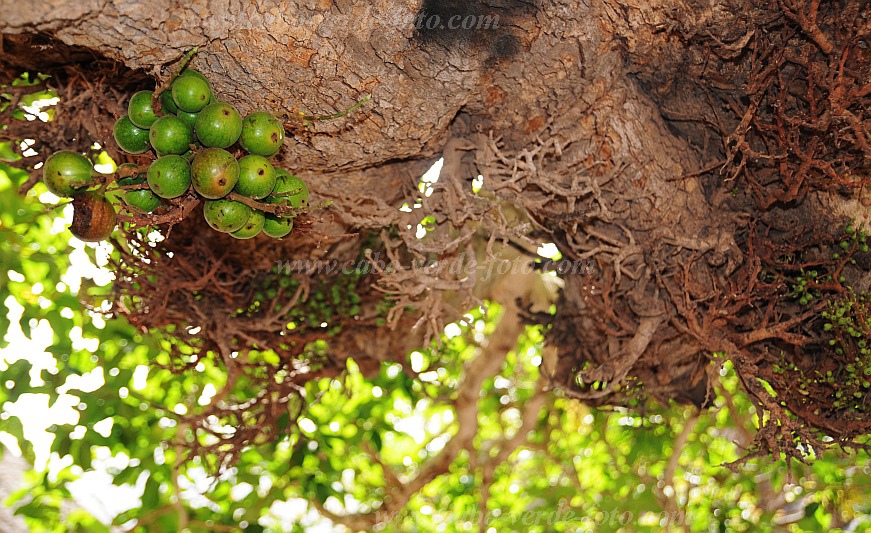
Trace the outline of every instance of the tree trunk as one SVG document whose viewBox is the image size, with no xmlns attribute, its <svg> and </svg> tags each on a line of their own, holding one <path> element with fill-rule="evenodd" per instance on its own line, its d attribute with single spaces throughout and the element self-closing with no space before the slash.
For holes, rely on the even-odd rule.
<svg viewBox="0 0 871 533">
<path fill-rule="evenodd" d="M 211 79 L 217 95 L 245 112 L 266 108 L 282 116 L 289 135 L 278 162 L 307 181 L 317 201 L 331 200 L 331 217 L 315 225 L 324 236 L 376 231 L 384 250 L 404 259 L 404 268 L 378 276 L 377 286 L 395 297 L 390 336 L 370 358 L 401 358 L 409 326 L 416 325 L 420 340 L 459 316 L 492 286 L 485 267 L 462 276 L 443 266 L 472 258 L 491 262 L 492 245 L 500 239 L 532 253 L 540 242 L 555 242 L 572 266 L 555 316 L 529 315 L 551 324 L 549 341 L 559 349 L 550 379 L 571 394 L 591 403 L 633 402 L 639 394 L 709 406 L 713 353 L 726 352 L 758 406 L 783 423 L 762 436 L 772 450 L 795 438 L 819 444 L 808 424 L 845 439 L 869 429 L 864 410 L 843 418 L 823 389 L 816 398 L 789 394 L 766 369 L 777 359 L 795 360 L 808 374 L 820 364 L 822 302 L 803 308 L 787 295 L 795 268 L 782 266 L 777 282 L 762 284 L 761 272 L 784 253 L 808 250 L 807 264 L 828 265 L 827 246 L 838 239 L 829 229 L 845 225 L 848 216 L 869 218 L 861 184 L 868 164 L 866 117 L 869 92 L 858 41 L 868 27 L 842 25 L 851 13 L 827 8 L 812 26 L 804 5 L 786 11 L 758 2 L 741 17 L 743 3 L 611 0 L 588 2 L 576 0 L 478 2 L 312 0 L 223 2 L 0 1 L 7 64 L 47 70 L 86 51 L 165 81 L 186 51 L 199 47 L 192 65 Z M 837 171 L 860 177 L 860 182 L 827 187 L 807 179 L 797 185 L 786 178 L 792 155 L 766 159 L 766 143 L 746 133 L 759 125 L 760 94 L 800 60 L 774 64 L 767 85 L 748 96 L 738 84 L 757 75 L 747 58 L 765 47 L 764 31 L 793 32 L 776 53 L 806 53 L 809 61 L 846 63 L 843 101 L 828 100 L 835 116 L 823 130 L 851 126 Z M 858 264 L 836 269 L 848 278 L 827 295 L 868 288 L 867 262 L 857 254 Z M 417 191 L 419 176 L 439 155 L 445 159 L 435 193 L 423 198 Z M 365 107 L 346 118 L 303 125 L 299 114 L 332 114 L 349 107 L 371 94 Z M 474 30 L 427 29 L 431 19 L 446 24 L 455 16 L 492 26 Z M 356 356 L 369 343 L 344 340 L 338 357 Z M 435 217 L 435 227 L 422 241 L 414 235 L 424 214 Z M 103 120 L 89 130 L 95 140 L 108 141 L 110 122 Z M 762 375 L 784 396 L 775 402 L 755 379 Z M 347 258 L 360 250 L 362 237 L 344 238 Z M 295 248 L 295 258 L 324 253 L 313 245 Z M 41 57 L 43 44 L 67 59 Z M 474 194 L 470 182 L 483 175 L 483 190 Z M 422 205 L 411 213 L 398 210 L 404 202 Z M 779 170 L 758 161 L 780 161 Z"/>
</svg>

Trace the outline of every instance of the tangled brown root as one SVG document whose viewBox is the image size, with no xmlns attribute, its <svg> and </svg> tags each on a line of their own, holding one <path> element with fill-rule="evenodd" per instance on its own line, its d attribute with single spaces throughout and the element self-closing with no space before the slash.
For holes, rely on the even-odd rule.
<svg viewBox="0 0 871 533">
<path fill-rule="evenodd" d="M 381 360 L 353 347 L 358 339 L 360 345 L 371 344 L 383 322 L 385 303 L 383 294 L 372 289 L 377 277 L 360 256 L 360 239 L 346 239 L 320 252 L 312 235 L 312 219 L 301 219 L 291 236 L 279 241 L 262 235 L 245 241 L 209 229 L 199 209 L 173 227 L 168 238 L 162 239 L 147 229 L 127 230 L 115 243 L 119 256 L 112 266 L 117 276 L 113 290 L 113 311 L 143 331 L 159 332 L 165 341 L 167 367 L 174 372 L 195 372 L 197 365 L 205 361 L 227 371 L 227 383 L 207 408 L 191 416 L 188 422 L 194 429 L 218 437 L 217 443 L 207 448 L 226 460 L 259 437 L 285 432 L 304 403 L 300 393 L 308 380 L 339 376 L 346 368 L 346 359 L 353 356 L 364 373 L 379 372 Z M 216 415 L 223 425 L 234 428 L 229 434 L 206 420 Z M 311 257 L 328 257 L 330 262 L 319 263 Z"/>
<path fill-rule="evenodd" d="M 757 454 L 780 453 L 802 459 L 807 452 L 837 442 L 849 445 L 871 430 L 866 370 L 871 373 L 867 347 L 867 274 L 871 263 L 855 233 L 845 236 L 846 218 L 838 219 L 816 193 L 859 199 L 861 205 L 869 205 L 869 109 L 871 105 L 871 63 L 867 18 L 858 2 L 785 1 L 718 4 L 716 9 L 674 13 L 645 42 L 627 52 L 630 69 L 658 102 L 669 127 L 691 140 L 710 163 L 678 179 L 700 178 L 708 202 L 743 222 L 722 228 L 735 240 L 729 251 L 685 242 L 676 247 L 642 246 L 645 262 L 655 269 L 655 290 L 667 290 L 669 305 L 655 338 L 641 354 L 632 350 L 632 341 L 642 340 L 644 316 L 658 311 L 639 308 L 643 289 L 620 284 L 614 262 L 598 260 L 600 276 L 568 279 L 559 312 L 569 320 L 555 322 L 550 339 L 565 350 L 557 378 L 570 394 L 596 404 L 637 405 L 647 397 L 705 405 L 713 399 L 708 387 L 714 353 L 730 358 L 760 417 Z M 572 235 L 559 233 L 566 254 L 575 251 Z M 839 331 L 838 320 L 854 324 L 851 336 Z M 560 229 L 578 221 L 556 220 Z M 830 316 L 840 310 L 851 318 Z"/>
</svg>

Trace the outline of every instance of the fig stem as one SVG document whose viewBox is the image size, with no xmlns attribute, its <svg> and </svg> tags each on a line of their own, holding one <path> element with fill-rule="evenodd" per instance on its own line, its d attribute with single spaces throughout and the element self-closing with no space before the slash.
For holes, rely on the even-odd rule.
<svg viewBox="0 0 871 533">
<path fill-rule="evenodd" d="M 173 79 L 177 78 L 180 73 L 184 70 L 199 50 L 199 46 L 195 46 L 185 54 L 175 75 Z"/>
<path fill-rule="evenodd" d="M 288 205 L 286 200 L 274 204 L 270 204 L 259 202 L 249 197 L 244 196 L 234 192 L 230 192 L 225 198 L 240 202 L 250 207 L 261 211 L 267 213 L 279 216 L 295 216 L 309 210 L 305 208 L 295 208 Z"/>
<path fill-rule="evenodd" d="M 152 98 L 152 108 L 159 112 L 162 107 L 159 100 L 162 93 L 164 93 L 179 76 L 184 69 L 186 68 L 198 51 L 200 47 L 196 46 L 187 52 L 186 52 L 178 66 L 174 71 L 173 75 L 159 84 L 154 90 Z"/>
<path fill-rule="evenodd" d="M 57 209 L 62 208 L 68 205 L 72 204 L 72 200 L 71 200 L 64 202 L 53 205 L 46 208 L 45 213 L 47 214 Z"/>
<path fill-rule="evenodd" d="M 305 122 L 312 120 L 321 121 L 336 119 L 341 118 L 360 108 L 371 99 L 371 95 L 367 93 L 364 97 L 352 106 L 343 111 L 328 115 L 307 115 L 302 112 L 299 113 L 301 119 Z"/>
<path fill-rule="evenodd" d="M 149 189 L 150 188 L 147 182 L 142 182 L 144 183 L 125 185 L 120 185 L 116 188 L 119 190 L 128 191 Z"/>
</svg>

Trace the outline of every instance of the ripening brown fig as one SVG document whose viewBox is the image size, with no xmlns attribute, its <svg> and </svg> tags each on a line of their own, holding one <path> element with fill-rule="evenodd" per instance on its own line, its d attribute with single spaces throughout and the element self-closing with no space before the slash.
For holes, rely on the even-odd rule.
<svg viewBox="0 0 871 533">
<path fill-rule="evenodd" d="M 95 242 L 107 239 L 117 225 L 117 216 L 114 206 L 104 195 L 94 191 L 89 191 L 77 195 L 73 200 L 73 219 L 70 230 L 75 237 L 86 242 Z"/>
</svg>

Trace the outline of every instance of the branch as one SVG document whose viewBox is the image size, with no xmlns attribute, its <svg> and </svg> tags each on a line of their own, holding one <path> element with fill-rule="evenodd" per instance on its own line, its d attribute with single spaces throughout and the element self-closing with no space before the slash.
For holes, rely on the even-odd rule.
<svg viewBox="0 0 871 533">
<path fill-rule="evenodd" d="M 373 513 L 362 515 L 340 515 L 326 509 L 323 504 L 314 499 L 308 501 L 322 516 L 337 524 L 342 525 L 354 531 L 365 531 L 370 529 L 376 522 L 369 517 L 377 516 Z"/>
<path fill-rule="evenodd" d="M 689 437 L 693 432 L 697 424 L 699 417 L 699 411 L 694 411 L 686 420 L 682 430 L 675 440 L 672 453 L 670 457 L 663 475 L 663 481 L 666 487 L 670 487 L 674 490 L 674 477 L 681 455 Z M 665 506 L 669 508 L 673 515 L 678 509 L 678 504 L 675 491 L 670 498 L 663 491 L 663 495 L 666 499 Z M 688 526 L 684 525 L 685 530 L 689 531 Z"/>
<path fill-rule="evenodd" d="M 618 356 L 618 360 L 612 363 L 616 368 L 609 372 L 605 364 L 580 373 L 585 383 L 598 381 L 609 383 L 600 390 L 592 390 L 584 392 L 579 392 L 568 389 L 564 391 L 567 395 L 578 399 L 585 400 L 601 398 L 613 393 L 623 382 L 623 380 L 650 343 L 659 326 L 664 320 L 664 314 L 642 318 L 633 338 L 628 341 Z"/>
<path fill-rule="evenodd" d="M 316 509 L 329 519 L 356 531 L 369 529 L 377 523 L 391 519 L 406 506 L 413 496 L 438 477 L 446 473 L 461 451 L 474 452 L 474 439 L 478 432 L 478 403 L 484 382 L 500 372 L 509 351 L 515 347 L 524 327 L 517 301 L 529 294 L 538 275 L 534 273 L 510 273 L 494 283 L 491 293 L 504 302 L 504 313 L 496 328 L 476 358 L 466 365 L 463 382 L 459 385 L 453 405 L 457 420 L 457 431 L 438 456 L 422 467 L 419 474 L 407 483 L 401 483 L 388 493 L 381 508 L 368 513 L 352 515 L 339 515 L 324 509 L 322 504 L 312 501 Z M 507 455 L 522 442 L 526 432 L 522 431 L 533 410 L 537 415 L 545 401 L 546 396 L 541 385 L 525 410 L 523 426 L 499 453 Z M 476 453 L 470 453 L 473 463 L 477 457 Z M 385 479 L 389 476 L 385 468 Z"/>
<path fill-rule="evenodd" d="M 816 20 L 820 2 L 820 0 L 810 0 L 810 11 L 806 14 L 801 6 L 794 5 L 793 0 L 780 0 L 779 4 L 784 14 L 799 25 L 804 33 L 814 41 L 824 53 L 828 55 L 833 52 L 834 46 L 830 40 L 822 31 L 817 24 Z"/>
<path fill-rule="evenodd" d="M 125 219 L 129 222 L 138 226 L 158 225 L 167 223 L 174 225 L 187 217 L 200 202 L 200 199 L 194 195 L 189 194 L 178 199 L 171 201 L 174 207 L 161 214 L 144 214 L 136 212 L 128 206 L 121 206 L 128 214 L 121 214 L 120 218 Z"/>
<path fill-rule="evenodd" d="M 223 525 L 214 523 L 208 523 L 196 520 L 191 520 L 188 525 L 192 528 L 194 527 L 209 531 L 216 532 L 226 532 L 230 533 L 240 531 L 238 526 Z"/>
<path fill-rule="evenodd" d="M 33 188 L 37 182 L 39 182 L 42 175 L 42 168 L 30 171 L 28 175 L 28 179 L 19 187 L 18 194 L 23 196 Z"/>
<path fill-rule="evenodd" d="M 185 450 L 184 445 L 177 442 L 174 446 L 177 457 L 172 469 L 171 476 L 171 482 L 176 498 L 174 504 L 179 519 L 178 527 L 179 531 L 184 531 L 188 526 L 189 516 L 184 504 L 182 497 L 179 479 L 180 469 L 185 462 Z M 179 427 L 178 435 L 183 438 L 184 431 L 188 425 L 180 422 Z"/>
<path fill-rule="evenodd" d="M 362 446 L 364 452 L 372 458 L 382 469 L 388 491 L 389 491 L 402 486 L 402 482 L 400 481 L 392 467 L 384 462 L 377 451 L 372 449 L 371 445 L 366 441 L 362 441 L 361 448 Z"/>
<path fill-rule="evenodd" d="M 135 530 L 139 527 L 142 527 L 152 523 L 159 517 L 169 513 L 175 509 L 174 505 L 168 504 L 154 509 L 141 518 L 135 521 L 135 523 L 128 529 L 123 531 L 131 532 Z"/>
<path fill-rule="evenodd" d="M 541 374 L 537 383 L 535 392 L 525 405 L 521 419 L 521 424 L 514 435 L 509 439 L 502 440 L 499 452 L 494 456 L 487 459 L 482 463 L 481 503 L 481 509 L 479 526 L 481 531 L 485 531 L 487 527 L 487 504 L 490 486 L 493 480 L 495 470 L 499 465 L 503 464 L 514 451 L 528 440 L 528 434 L 536 424 L 539 413 L 547 401 L 549 394 L 545 392 L 545 376 Z"/>
<path fill-rule="evenodd" d="M 699 417 L 699 413 L 695 412 L 686 419 L 685 424 L 681 432 L 675 440 L 672 454 L 668 462 L 664 475 L 664 482 L 669 486 L 673 486 L 673 477 L 679 462 L 680 457 L 688 439 L 694 430 Z"/>
</svg>

